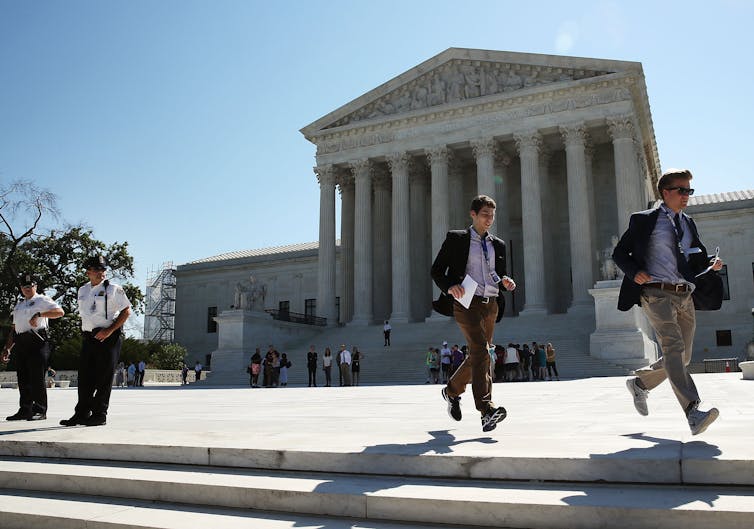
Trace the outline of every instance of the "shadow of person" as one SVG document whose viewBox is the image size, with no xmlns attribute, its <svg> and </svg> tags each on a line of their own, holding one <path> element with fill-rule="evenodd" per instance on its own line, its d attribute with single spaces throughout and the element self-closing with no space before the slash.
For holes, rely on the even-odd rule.
<svg viewBox="0 0 754 529">
<path fill-rule="evenodd" d="M 476 442 L 486 444 L 493 444 L 499 441 L 490 437 L 481 437 L 457 440 L 453 434 L 448 430 L 428 431 L 431 438 L 422 442 L 404 444 L 398 443 L 380 444 L 366 447 L 361 453 L 370 454 L 411 455 L 416 456 L 429 453 L 440 454 L 452 453 L 452 447 L 467 443 L 472 443 Z"/>
<path fill-rule="evenodd" d="M 27 428 L 8 430 L 0 430 L 0 436 L 16 434 L 36 432 L 46 431 L 59 430 L 66 429 L 66 427 L 61 425 L 51 425 L 51 426 L 32 428 Z"/>
<path fill-rule="evenodd" d="M 666 510 L 701 501 L 712 507 L 719 494 L 707 488 L 685 486 L 682 469 L 685 451 L 693 451 L 694 459 L 712 460 L 723 454 L 719 447 L 702 441 L 683 442 L 676 439 L 669 439 L 650 436 L 643 433 L 623 434 L 627 438 L 654 443 L 647 447 L 636 447 L 605 454 L 590 454 L 590 459 L 607 461 L 605 482 L 611 484 L 607 486 L 596 483 L 580 485 L 580 494 L 562 498 L 563 502 L 571 506 L 606 507 L 623 508 L 640 507 L 644 513 L 651 509 Z M 624 483 L 625 489 L 617 488 L 613 485 Z M 630 520 L 626 520 L 624 526 L 631 527 Z M 613 471 L 612 477 L 606 474 Z"/>
</svg>

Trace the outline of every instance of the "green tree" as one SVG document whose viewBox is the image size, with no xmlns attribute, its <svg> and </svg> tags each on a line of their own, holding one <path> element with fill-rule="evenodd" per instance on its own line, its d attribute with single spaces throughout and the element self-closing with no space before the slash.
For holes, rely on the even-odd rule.
<svg viewBox="0 0 754 529">
<path fill-rule="evenodd" d="M 186 356 L 187 352 L 186 348 L 178 344 L 172 343 L 164 343 L 159 345 L 158 349 L 150 355 L 149 362 L 150 367 L 157 369 L 177 369 L 181 368 Z"/>
<path fill-rule="evenodd" d="M 42 227 L 43 221 L 59 221 L 55 195 L 28 182 L 15 182 L 7 185 L 0 184 L 0 325 L 3 341 L 11 326 L 13 309 L 20 295 L 17 280 L 19 271 L 28 271 L 38 276 L 38 292 L 49 295 L 64 308 L 65 316 L 52 322 L 50 328 L 53 346 L 58 346 L 54 356 L 58 368 L 72 368 L 71 363 L 77 364 L 76 338 L 80 338 L 80 319 L 77 312 L 77 292 L 79 287 L 88 281 L 82 262 L 94 254 L 103 254 L 109 261 L 108 277 L 122 286 L 132 304 L 132 309 L 138 313 L 143 311 L 144 298 L 140 288 L 130 282 L 134 275 L 134 261 L 128 250 L 128 242 L 107 244 L 95 238 L 90 228 L 80 225 L 51 229 Z M 146 359 L 153 351 L 143 350 L 138 355 Z"/>
</svg>

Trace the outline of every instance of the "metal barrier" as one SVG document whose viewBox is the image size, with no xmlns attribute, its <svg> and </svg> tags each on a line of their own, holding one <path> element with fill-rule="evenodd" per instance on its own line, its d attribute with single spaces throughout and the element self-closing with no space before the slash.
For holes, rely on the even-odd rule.
<svg viewBox="0 0 754 529">
<path fill-rule="evenodd" d="M 738 364 L 738 358 L 720 358 L 716 359 L 704 359 L 704 373 L 710 373 L 735 372 L 740 371 Z"/>
</svg>

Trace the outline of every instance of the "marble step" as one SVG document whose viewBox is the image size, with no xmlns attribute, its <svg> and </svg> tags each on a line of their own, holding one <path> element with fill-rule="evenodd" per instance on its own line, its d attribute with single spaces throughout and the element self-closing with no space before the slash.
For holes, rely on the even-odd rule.
<svg viewBox="0 0 754 529">
<path fill-rule="evenodd" d="M 0 491 L 0 518 L 4 529 L 54 528 L 63 529 L 192 529 L 200 527 L 226 529 L 421 529 L 437 528 L 437 525 L 384 522 L 368 519 L 340 518 L 240 509 L 188 506 L 184 504 L 90 496 L 13 490 Z M 469 526 L 443 525 L 443 529 L 474 529 Z"/>
<path fill-rule="evenodd" d="M 433 479 L 392 476 L 366 476 L 326 473 L 255 471 L 179 465 L 126 464 L 86 461 L 5 461 L 0 468 L 0 487 L 7 496 L 15 488 L 15 498 L 39 498 L 39 492 L 96 496 L 104 503 L 122 500 L 152 501 L 186 505 L 187 510 L 203 512 L 207 508 L 251 509 L 329 517 L 340 517 L 398 522 L 537 529 L 568 529 L 618 527 L 665 529 L 709 529 L 738 529 L 749 527 L 754 515 L 754 490 L 750 487 L 695 486 L 581 483 L 547 483 L 514 481 Z M 124 516 L 118 527 L 139 527 Z M 10 504 L 2 501 L 0 511 L 7 511 Z"/>
</svg>

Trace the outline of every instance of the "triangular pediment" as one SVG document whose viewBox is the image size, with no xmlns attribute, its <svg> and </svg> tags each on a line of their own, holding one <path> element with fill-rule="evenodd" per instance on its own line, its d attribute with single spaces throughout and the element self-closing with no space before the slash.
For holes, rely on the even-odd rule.
<svg viewBox="0 0 754 529">
<path fill-rule="evenodd" d="M 571 57 L 457 48 L 451 48 L 415 67 L 334 111 L 304 128 L 302 132 L 308 137 L 329 129 L 387 119 L 398 115 L 427 110 L 435 110 L 469 101 L 520 92 L 548 85 L 563 85 L 624 71 L 641 71 L 640 63 Z"/>
</svg>

